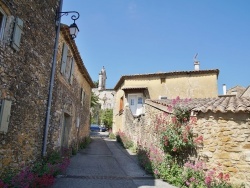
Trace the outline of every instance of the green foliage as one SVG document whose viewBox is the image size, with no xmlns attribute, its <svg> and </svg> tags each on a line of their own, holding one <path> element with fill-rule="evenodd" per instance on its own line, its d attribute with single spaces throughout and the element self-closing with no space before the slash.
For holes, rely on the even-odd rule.
<svg viewBox="0 0 250 188">
<path fill-rule="evenodd" d="M 101 118 L 100 118 L 102 123 L 106 126 L 106 128 L 110 129 L 112 128 L 113 116 L 113 110 L 111 109 L 104 109 L 106 110 L 101 110 Z"/>
<path fill-rule="evenodd" d="M 179 166 L 176 162 L 172 161 L 164 160 L 164 162 L 163 162 L 157 166 L 155 171 L 154 172 L 156 175 L 157 176 L 165 181 L 166 181 L 171 184 L 177 186 L 182 186 L 183 184 L 183 180 L 182 176 L 183 168 Z"/>
<path fill-rule="evenodd" d="M 87 147 L 91 142 L 91 138 L 89 137 L 85 137 L 83 141 L 82 142 L 81 141 L 79 145 L 80 149 L 83 149 Z"/>
<path fill-rule="evenodd" d="M 61 152 L 55 151 L 54 151 L 48 155 L 46 159 L 45 157 L 45 160 L 47 163 L 54 164 L 60 163 L 62 161 L 62 157 L 60 153 Z"/>
<path fill-rule="evenodd" d="M 114 133 L 110 132 L 109 134 L 109 138 L 112 139 L 116 139 L 116 135 Z"/>
<path fill-rule="evenodd" d="M 95 89 L 96 88 L 98 88 L 99 81 L 97 80 L 98 81 L 93 81 Z"/>
<path fill-rule="evenodd" d="M 99 104 L 98 101 L 99 101 L 99 97 L 93 92 L 91 92 L 91 107 L 93 107 Z"/>
<path fill-rule="evenodd" d="M 134 146 L 134 144 L 132 140 L 128 137 L 127 137 L 125 133 L 121 131 L 120 130 L 117 134 L 116 139 L 117 137 L 117 142 L 120 142 L 125 149 L 133 148 Z"/>
</svg>

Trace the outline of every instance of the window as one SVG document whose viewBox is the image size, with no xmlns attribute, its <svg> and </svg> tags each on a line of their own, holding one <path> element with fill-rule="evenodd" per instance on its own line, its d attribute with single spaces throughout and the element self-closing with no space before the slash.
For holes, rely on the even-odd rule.
<svg viewBox="0 0 250 188">
<path fill-rule="evenodd" d="M 121 97 L 120 100 L 119 113 L 120 115 L 123 111 L 123 106 L 124 104 L 123 97 Z"/>
<path fill-rule="evenodd" d="M 6 14 L 0 6 L 0 41 L 3 37 L 4 32 L 6 21 L 7 15 Z"/>
<path fill-rule="evenodd" d="M 143 104 L 143 100 L 142 97 L 138 97 L 138 104 Z"/>
<path fill-rule="evenodd" d="M 69 83 L 72 84 L 73 82 L 74 63 L 74 58 L 70 55 L 67 44 L 65 43 L 64 42 L 62 51 L 61 68 L 61 72 L 62 74 Z"/>
<path fill-rule="evenodd" d="M 82 106 L 84 103 L 86 93 L 85 92 L 83 88 L 81 88 L 81 94 L 80 92 L 81 102 Z"/>
<path fill-rule="evenodd" d="M 131 99 L 130 101 L 130 105 L 134 105 L 134 99 Z"/>
</svg>

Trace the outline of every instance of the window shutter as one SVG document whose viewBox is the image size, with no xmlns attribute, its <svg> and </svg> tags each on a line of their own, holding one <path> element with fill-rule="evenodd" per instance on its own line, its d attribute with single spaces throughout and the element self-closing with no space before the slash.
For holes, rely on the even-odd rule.
<svg viewBox="0 0 250 188">
<path fill-rule="evenodd" d="M 12 47 L 17 51 L 19 51 L 20 46 L 21 36 L 23 28 L 23 21 L 19 18 L 17 17 L 15 21 L 14 31 L 12 41 Z"/>
<path fill-rule="evenodd" d="M 67 60 L 68 48 L 68 47 L 66 43 L 63 43 L 62 57 L 61 62 L 61 72 L 64 76 L 65 72 Z"/>
<path fill-rule="evenodd" d="M 83 88 L 81 88 L 81 102 L 83 106 L 85 96 L 85 92 Z"/>
<path fill-rule="evenodd" d="M 71 67 L 70 75 L 69 80 L 70 84 L 74 83 L 73 82 L 74 66 L 75 62 L 74 63 L 74 58 L 72 58 Z"/>
<path fill-rule="evenodd" d="M 8 131 L 9 119 L 10 119 L 11 105 L 12 102 L 7 100 L 2 100 L 2 102 L 0 112 L 0 132 L 2 132 L 6 133 Z"/>
</svg>

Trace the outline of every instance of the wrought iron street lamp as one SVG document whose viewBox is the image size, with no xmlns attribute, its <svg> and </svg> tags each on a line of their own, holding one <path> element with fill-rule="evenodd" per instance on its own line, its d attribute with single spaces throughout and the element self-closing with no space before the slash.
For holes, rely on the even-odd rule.
<svg viewBox="0 0 250 188">
<path fill-rule="evenodd" d="M 79 31 L 79 29 L 75 22 L 77 20 L 80 16 L 80 14 L 76 11 L 70 11 L 66 12 L 60 12 L 59 11 L 58 16 L 57 20 L 58 19 L 63 16 L 66 15 L 67 17 L 67 15 L 72 13 L 73 15 L 72 14 L 71 18 L 74 22 L 74 23 L 69 26 L 71 38 L 73 39 L 76 38 L 77 35 Z"/>
<path fill-rule="evenodd" d="M 46 156 L 47 144 L 48 131 L 49 127 L 50 117 L 51 110 L 52 96 L 54 83 L 55 75 L 56 64 L 57 58 L 58 48 L 58 44 L 60 29 L 61 17 L 65 15 L 67 16 L 67 15 L 72 13 L 71 19 L 74 21 L 74 23 L 70 25 L 69 30 L 70 30 L 70 34 L 72 39 L 75 39 L 79 31 L 79 30 L 75 22 L 78 19 L 80 15 L 78 12 L 74 11 L 62 12 L 62 8 L 63 0 L 60 0 L 59 9 L 59 10 L 56 16 L 56 35 L 55 39 L 52 66 L 50 81 L 49 92 L 47 105 L 46 118 L 45 124 L 43 141 L 42 156 L 44 157 Z"/>
</svg>

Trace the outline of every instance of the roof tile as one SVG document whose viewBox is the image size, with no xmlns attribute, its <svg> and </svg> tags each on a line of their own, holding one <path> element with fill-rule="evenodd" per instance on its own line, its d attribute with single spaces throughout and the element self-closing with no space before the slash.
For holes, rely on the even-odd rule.
<svg viewBox="0 0 250 188">
<path fill-rule="evenodd" d="M 241 111 L 244 112 L 250 112 L 250 98 L 248 97 L 244 98 L 232 97 L 225 96 L 227 97 L 210 98 L 200 99 L 191 99 L 187 101 L 186 99 L 182 99 L 178 100 L 178 105 L 182 106 L 190 110 L 196 111 L 198 112 L 200 111 L 204 113 L 211 111 L 215 113 L 218 112 L 226 113 L 227 112 L 231 112 L 236 113 Z M 151 101 L 150 105 L 154 103 L 169 107 L 173 107 L 174 105 L 173 100 L 168 99 L 166 100 L 146 100 L 147 104 L 147 101 Z M 166 112 L 172 113 L 170 111 L 166 110 Z M 167 109 L 169 108 L 164 108 Z"/>
</svg>

